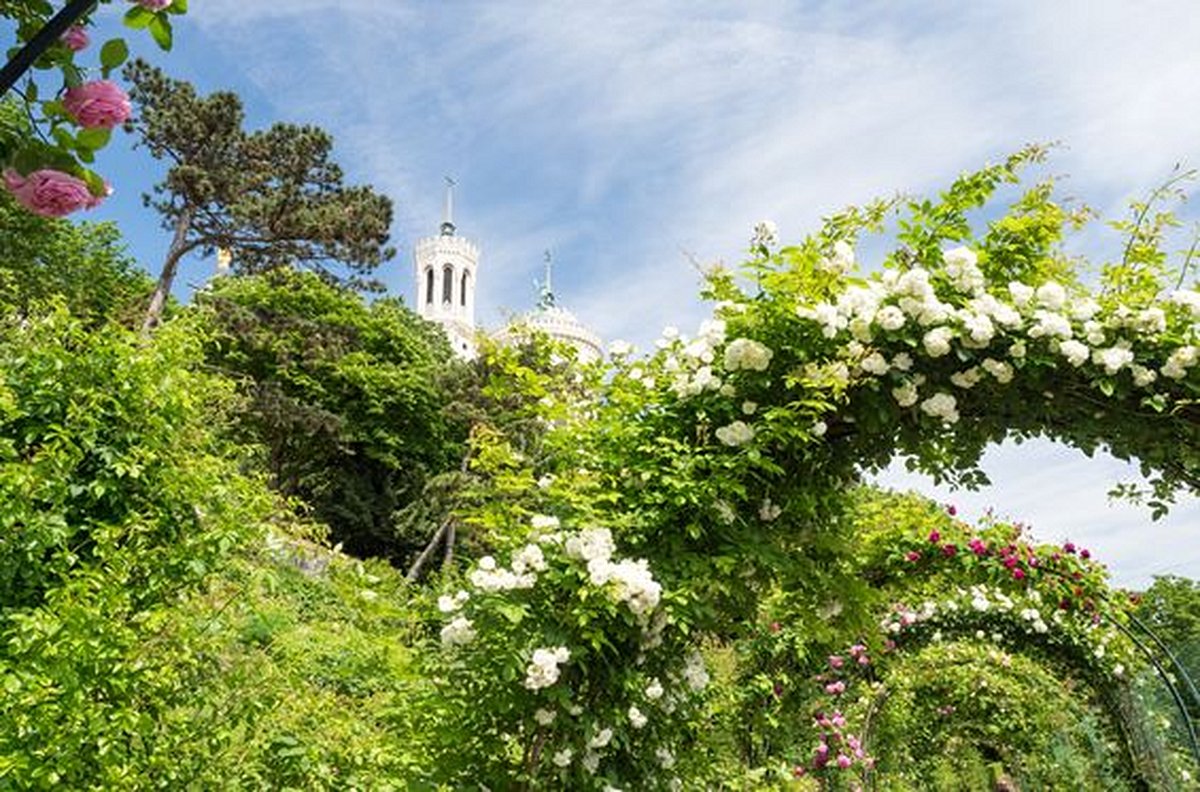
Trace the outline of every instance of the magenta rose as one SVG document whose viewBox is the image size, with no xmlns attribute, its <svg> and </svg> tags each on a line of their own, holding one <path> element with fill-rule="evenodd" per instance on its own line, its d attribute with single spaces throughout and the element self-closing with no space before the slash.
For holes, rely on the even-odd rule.
<svg viewBox="0 0 1200 792">
<path fill-rule="evenodd" d="M 49 169 L 37 170 L 24 177 L 12 169 L 3 172 L 4 185 L 21 205 L 35 214 L 45 217 L 62 217 L 81 209 L 91 208 L 99 204 L 103 198 L 93 195 L 83 180 L 63 172 Z"/>
<path fill-rule="evenodd" d="M 126 121 L 133 111 L 128 96 L 117 84 L 109 80 L 100 80 L 86 83 L 72 88 L 65 93 L 63 104 L 67 111 L 77 123 L 86 128 L 112 128 Z"/>
<path fill-rule="evenodd" d="M 61 37 L 61 41 L 71 50 L 77 52 L 86 48 L 90 42 L 90 38 L 85 28 L 78 25 L 69 28 Z"/>
<path fill-rule="evenodd" d="M 169 7 L 173 4 L 174 0 L 134 0 L 136 4 L 150 11 L 157 12 L 165 9 Z"/>
</svg>

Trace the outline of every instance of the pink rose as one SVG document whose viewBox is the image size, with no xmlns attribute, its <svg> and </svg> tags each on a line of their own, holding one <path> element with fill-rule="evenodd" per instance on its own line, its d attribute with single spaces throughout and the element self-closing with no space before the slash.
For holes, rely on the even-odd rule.
<svg viewBox="0 0 1200 792">
<path fill-rule="evenodd" d="M 173 4 L 174 0 L 134 0 L 136 4 L 150 11 L 155 12 L 161 11 L 169 7 Z"/>
<path fill-rule="evenodd" d="M 90 42 L 90 38 L 84 27 L 78 25 L 74 25 L 67 30 L 61 37 L 61 41 L 71 50 L 77 52 L 86 48 Z"/>
<path fill-rule="evenodd" d="M 103 199 L 93 195 L 83 180 L 59 171 L 48 169 L 37 170 L 24 177 L 12 169 L 4 171 L 3 178 L 5 186 L 21 205 L 30 211 L 44 217 L 62 217 L 81 209 L 93 208 Z"/>
<path fill-rule="evenodd" d="M 844 663 L 843 658 L 837 655 L 831 655 L 828 659 L 829 664 L 831 668 L 835 669 L 839 669 L 843 667 Z"/>
<path fill-rule="evenodd" d="M 853 759 L 850 757 L 843 754 L 839 754 L 836 759 L 837 766 L 841 769 L 848 769 L 853 763 Z"/>
<path fill-rule="evenodd" d="M 66 91 L 63 101 L 63 105 L 76 122 L 86 128 L 112 128 L 126 121 L 133 111 L 128 96 L 116 83 L 108 80 L 100 80 L 82 84 Z"/>
</svg>

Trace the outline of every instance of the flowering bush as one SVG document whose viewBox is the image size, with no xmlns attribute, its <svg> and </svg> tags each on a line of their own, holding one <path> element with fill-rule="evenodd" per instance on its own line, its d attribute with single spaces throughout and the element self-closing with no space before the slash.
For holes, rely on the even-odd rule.
<svg viewBox="0 0 1200 792">
<path fill-rule="evenodd" d="M 0 168 L 5 174 L 4 186 L 30 211 L 45 216 L 56 217 L 95 206 L 111 191 L 105 180 L 89 168 L 98 152 L 108 144 L 111 130 L 130 118 L 130 101 L 118 84 L 106 79 L 86 81 L 87 69 L 78 60 L 90 45 L 89 27 L 92 9 L 34 62 L 39 68 L 56 69 L 63 79 L 48 94 L 45 83 L 30 77 L 15 95 L 23 107 L 21 123 L 0 123 Z M 188 0 L 137 0 L 124 16 L 126 27 L 147 30 L 162 50 L 170 50 L 173 37 L 171 17 L 187 13 Z M 49 2 L 7 4 L 0 14 L 14 21 L 18 46 L 29 41 L 48 23 L 55 9 Z M 123 38 L 112 38 L 101 46 L 98 53 L 100 75 L 105 78 L 128 58 L 128 46 Z M 49 185 L 60 193 L 70 192 L 70 198 L 30 197 L 28 189 L 20 193 L 17 188 L 29 181 Z M 80 184 L 86 186 L 87 198 L 78 195 Z"/>
<path fill-rule="evenodd" d="M 688 724 L 709 679 L 702 660 L 694 653 L 681 662 L 677 651 L 679 636 L 671 629 L 662 590 L 645 561 L 619 558 L 609 529 L 560 530 L 558 519 L 536 514 L 530 522 L 526 541 L 509 554 L 509 563 L 502 565 L 491 555 L 481 557 L 467 576 L 466 587 L 438 597 L 437 607 L 447 621 L 439 632 L 446 666 L 443 693 L 453 704 L 446 755 L 438 759 L 439 779 L 452 783 L 464 780 L 563 786 L 580 789 L 607 788 L 634 782 L 641 788 L 682 788 L 675 765 Z"/>
</svg>

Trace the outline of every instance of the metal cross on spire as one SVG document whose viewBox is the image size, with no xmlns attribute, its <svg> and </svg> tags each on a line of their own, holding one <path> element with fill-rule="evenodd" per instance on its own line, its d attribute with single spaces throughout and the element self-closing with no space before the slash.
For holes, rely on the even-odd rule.
<svg viewBox="0 0 1200 792">
<path fill-rule="evenodd" d="M 551 251 L 548 248 L 544 253 L 544 279 L 539 285 L 540 298 L 538 303 L 539 307 L 544 309 L 554 307 L 555 303 L 555 299 L 552 286 L 552 266 L 553 260 Z"/>
<path fill-rule="evenodd" d="M 448 175 L 445 176 L 446 190 L 444 205 L 443 220 L 441 226 L 441 234 L 448 236 L 452 236 L 455 231 L 455 226 L 453 222 L 453 189 L 456 185 L 456 181 Z"/>
</svg>

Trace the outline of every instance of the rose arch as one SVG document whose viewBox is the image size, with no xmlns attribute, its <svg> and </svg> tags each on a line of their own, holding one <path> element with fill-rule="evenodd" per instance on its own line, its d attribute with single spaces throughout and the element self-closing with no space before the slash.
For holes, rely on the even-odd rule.
<svg viewBox="0 0 1200 792">
<path fill-rule="evenodd" d="M 607 366 L 581 370 L 551 358 L 541 361 L 559 373 L 540 380 L 511 349 L 485 352 L 495 392 L 520 392 L 538 432 L 535 442 L 499 428 L 476 436 L 478 470 L 490 478 L 489 496 L 464 511 L 464 520 L 514 560 L 486 559 L 485 574 L 505 573 L 524 582 L 486 592 L 497 601 L 462 616 L 449 641 L 465 675 L 485 661 L 497 668 L 495 685 L 480 682 L 495 702 L 473 732 L 504 734 L 491 748 L 519 759 L 529 785 L 672 787 L 717 771 L 689 751 L 712 724 L 699 701 L 697 646 L 713 657 L 754 655 L 766 624 L 781 621 L 772 652 L 790 653 L 797 674 L 823 648 L 876 631 L 881 586 L 866 575 L 865 556 L 905 560 L 911 538 L 886 532 L 869 554 L 857 525 L 856 496 L 862 475 L 902 457 L 914 468 L 963 486 L 983 482 L 977 463 L 985 447 L 1006 438 L 1044 437 L 1139 462 L 1147 481 L 1142 497 L 1159 513 L 1179 494 L 1200 492 L 1200 293 L 1189 287 L 1191 258 L 1175 263 L 1163 252 L 1172 218 L 1153 203 L 1136 204 L 1118 252 L 1090 286 L 1077 259 L 1064 252 L 1063 239 L 1089 215 L 1058 203 L 1051 181 L 1020 189 L 1017 173 L 1044 153 L 1032 147 L 989 169 L 959 177 L 937 200 L 894 200 L 844 211 L 797 245 L 780 247 L 772 225 L 758 227 L 744 271 L 709 270 L 706 293 L 715 311 L 692 337 L 669 327 L 647 356 L 614 342 Z M 1048 599 L 1045 591 L 1103 584 L 1102 572 L 1018 543 L 1012 552 L 978 555 L 966 541 L 954 543 L 957 563 L 979 562 L 969 586 L 986 584 L 989 609 L 997 591 L 1013 603 L 1014 622 L 1037 637 L 1057 619 L 1087 623 L 1104 609 Z M 752 676 L 736 683 L 744 703 L 784 695 L 801 677 L 774 681 Z M 740 758 L 767 771 L 799 753 L 798 744 L 771 744 Z M 1131 643 L 1123 634 L 1105 645 L 1106 666 L 1094 654 L 1088 678 L 1119 679 L 1115 647 Z M 881 248 L 867 237 L 894 235 L 890 249 L 873 255 L 874 271 L 859 272 L 856 251 Z M 529 580 L 533 547 L 551 562 Z M 563 536 L 536 526 L 552 518 L 572 527 Z M 551 683 L 515 689 L 524 673 Z M 763 708 L 741 707 L 749 730 Z M 868 640 L 857 656 L 879 656 Z M 465 602 L 485 599 L 464 588 Z"/>
</svg>

